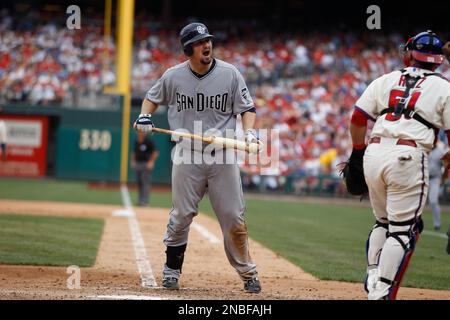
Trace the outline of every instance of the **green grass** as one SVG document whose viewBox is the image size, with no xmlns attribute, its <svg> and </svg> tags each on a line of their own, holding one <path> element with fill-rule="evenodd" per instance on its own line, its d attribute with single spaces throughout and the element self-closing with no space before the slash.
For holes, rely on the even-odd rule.
<svg viewBox="0 0 450 320">
<path fill-rule="evenodd" d="M 0 198 L 6 199 L 25 200 L 59 201 L 66 202 L 92 203 L 113 204 L 121 205 L 121 199 L 120 190 L 93 190 L 87 187 L 87 183 L 75 181 L 62 181 L 50 179 L 2 179 L 0 181 Z"/>
<path fill-rule="evenodd" d="M 366 260 L 365 253 L 365 245 L 368 234 L 374 222 L 372 211 L 368 208 L 349 207 L 345 206 L 291 203 L 279 201 L 253 200 L 248 199 L 246 216 L 249 233 L 251 237 L 315 276 L 324 280 L 338 280 L 354 282 L 363 282 L 365 275 Z M 404 286 L 424 288 L 450 290 L 450 256 L 445 251 L 447 239 L 426 234 L 422 234 L 402 284 Z M 426 230 L 432 230 L 431 212 L 425 212 L 423 216 Z M 213 215 L 213 211 L 208 202 L 203 200 L 200 207 L 203 212 Z M 443 226 L 450 226 L 450 218 L 449 214 L 443 214 L 442 219 Z"/>
<path fill-rule="evenodd" d="M 100 219 L 33 216 L 11 215 L 2 215 L 0 217 L 0 263 L 4 264 L 60 266 L 76 265 L 82 267 L 88 267 L 94 265 L 104 225 L 104 221 Z"/>
<path fill-rule="evenodd" d="M 249 232 L 251 237 L 315 276 L 322 279 L 362 282 L 365 275 L 365 243 L 370 229 L 374 221 L 371 209 L 333 205 L 291 203 L 280 201 L 258 200 L 248 199 L 246 216 Z M 0 181 L 0 198 L 63 201 L 114 204 L 121 204 L 120 192 L 116 190 L 97 190 L 89 189 L 86 183 L 76 182 L 62 182 L 54 180 L 20 180 L 6 179 Z M 445 251 L 447 239 L 423 233 L 419 242 L 402 285 L 413 287 L 450 290 L 450 256 Z M 167 208 L 171 206 L 171 194 L 152 192 L 150 206 Z M 200 204 L 200 211 L 215 216 L 206 197 Z M 432 230 L 432 221 L 430 212 L 426 211 L 424 217 L 426 230 Z M 450 216 L 447 212 L 442 217 L 444 229 L 450 225 Z M 131 192 L 132 201 L 136 204 L 137 192 Z"/>
<path fill-rule="evenodd" d="M 113 190 L 109 189 L 93 189 L 88 187 L 88 183 L 76 181 L 63 181 L 51 179 L 22 179 L 0 178 L 0 199 L 27 200 L 54 201 L 66 202 L 89 203 L 107 204 L 116 205 L 122 205 L 121 191 L 118 189 Z M 153 193 L 151 199 L 151 206 L 156 207 L 167 207 L 171 205 L 171 195 L 167 193 Z M 137 191 L 130 191 L 131 199 L 133 203 L 137 203 Z"/>
</svg>

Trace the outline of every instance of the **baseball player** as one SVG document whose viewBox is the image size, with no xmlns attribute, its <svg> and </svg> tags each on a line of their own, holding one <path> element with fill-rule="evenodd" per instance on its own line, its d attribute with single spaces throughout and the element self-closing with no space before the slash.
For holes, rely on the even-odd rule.
<svg viewBox="0 0 450 320">
<path fill-rule="evenodd" d="M 445 60 L 442 51 L 443 43 L 433 31 L 425 31 L 411 38 L 400 48 L 406 68 L 380 76 L 370 84 L 356 103 L 351 122 L 350 129 L 353 146 L 353 156 L 363 158 L 364 177 L 367 183 L 371 203 L 376 220 L 367 240 L 367 273 L 365 288 L 370 300 L 395 299 L 402 278 L 405 273 L 423 225 L 421 214 L 426 201 L 429 182 L 428 169 L 428 154 L 431 150 L 436 139 L 437 130 L 443 128 L 450 137 L 450 83 L 441 75 L 433 71 Z M 365 140 L 368 119 L 375 122 L 367 147 Z M 449 158 L 448 152 L 444 157 Z"/>
<path fill-rule="evenodd" d="M 168 119 L 171 130 L 183 129 L 196 134 L 194 128 L 200 123 L 202 130 L 201 134 L 212 129 L 217 130 L 226 136 L 225 130 L 236 130 L 236 116 L 241 114 L 246 143 L 260 143 L 253 128 L 256 116 L 254 104 L 242 75 L 234 66 L 218 59 L 213 58 L 211 35 L 203 23 L 190 23 L 181 30 L 180 39 L 187 61 L 168 69 L 147 93 L 142 105 L 141 113 L 135 123 L 137 130 L 150 132 L 154 126 L 151 117 L 159 105 L 168 105 Z M 163 287 L 170 289 L 179 289 L 179 281 L 186 249 L 190 224 L 198 212 L 198 204 L 207 191 L 213 208 L 218 218 L 223 233 L 225 252 L 230 263 L 235 269 L 244 283 L 244 289 L 251 293 L 260 293 L 261 287 L 256 267 L 249 254 L 247 227 L 244 218 L 245 206 L 238 165 L 234 162 L 230 164 L 217 162 L 210 163 L 202 162 L 187 163 L 178 160 L 181 155 L 190 154 L 196 159 L 206 150 L 204 145 L 197 146 L 181 141 L 176 144 L 173 160 L 172 181 L 172 195 L 173 203 L 165 236 L 163 242 L 167 246 L 165 263 L 163 273 Z"/>
</svg>

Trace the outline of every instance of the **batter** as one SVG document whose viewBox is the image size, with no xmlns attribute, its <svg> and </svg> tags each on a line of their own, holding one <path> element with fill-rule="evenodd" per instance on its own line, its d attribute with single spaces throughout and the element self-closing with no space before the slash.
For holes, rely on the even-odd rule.
<svg viewBox="0 0 450 320">
<path fill-rule="evenodd" d="M 180 39 L 185 55 L 189 57 L 187 61 L 168 69 L 147 93 L 142 105 L 141 113 L 136 121 L 136 128 L 141 131 L 151 131 L 154 126 L 151 116 L 160 104 L 168 106 L 168 118 L 171 130 L 183 129 L 195 134 L 201 134 L 215 129 L 225 137 L 227 130 L 236 130 L 236 118 L 240 113 L 247 143 L 259 143 L 254 126 L 256 115 L 255 108 L 243 77 L 234 66 L 218 59 L 213 58 L 211 36 L 203 23 L 191 23 L 181 30 Z M 206 150 L 204 145 L 183 140 L 177 143 L 173 158 L 172 181 L 172 199 L 173 203 L 165 236 L 163 242 L 167 246 L 166 261 L 163 272 L 163 286 L 168 289 L 180 289 L 179 281 L 188 240 L 189 227 L 198 212 L 198 204 L 207 192 L 222 229 L 225 251 L 230 264 L 234 267 L 244 283 L 244 290 L 251 293 L 260 293 L 261 287 L 256 267 L 249 254 L 247 230 L 244 217 L 245 207 L 239 169 L 234 157 L 232 162 L 217 161 L 213 163 L 198 161 Z M 211 155 L 222 161 L 233 150 L 217 150 Z M 180 157 L 184 159 L 186 154 L 192 155 L 190 162 L 180 161 Z M 201 132 L 194 131 L 200 127 Z"/>
</svg>

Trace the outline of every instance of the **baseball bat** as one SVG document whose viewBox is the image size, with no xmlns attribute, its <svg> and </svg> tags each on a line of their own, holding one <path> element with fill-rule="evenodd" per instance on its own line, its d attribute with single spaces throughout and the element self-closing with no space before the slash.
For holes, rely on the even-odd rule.
<svg viewBox="0 0 450 320">
<path fill-rule="evenodd" d="M 209 144 L 213 144 L 227 148 L 232 148 L 238 150 L 245 151 L 249 153 L 255 154 L 259 153 L 260 145 L 256 143 L 252 143 L 248 145 L 243 141 L 241 141 L 234 139 L 213 136 L 205 137 L 198 135 L 185 132 L 181 132 L 175 131 L 159 128 L 152 128 L 152 131 L 164 134 L 171 135 L 175 135 L 181 137 L 189 138 L 194 140 L 198 140 Z M 134 124 L 134 130 L 136 127 Z"/>
</svg>

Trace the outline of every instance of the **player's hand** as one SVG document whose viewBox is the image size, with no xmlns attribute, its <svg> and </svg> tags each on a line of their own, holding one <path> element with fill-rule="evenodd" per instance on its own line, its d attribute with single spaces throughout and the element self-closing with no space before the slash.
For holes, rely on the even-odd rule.
<svg viewBox="0 0 450 320">
<path fill-rule="evenodd" d="M 154 162 L 151 161 L 147 163 L 146 166 L 148 170 L 153 170 L 154 168 Z"/>
<path fill-rule="evenodd" d="M 245 133 L 245 141 L 247 145 L 254 143 L 258 144 L 258 151 L 259 153 L 262 149 L 263 144 L 262 143 L 257 137 L 256 132 L 256 130 L 252 129 L 247 129 Z"/>
<path fill-rule="evenodd" d="M 254 143 L 258 143 L 260 142 L 257 137 L 256 135 L 256 131 L 253 129 L 247 129 L 245 133 L 245 142 L 248 144 Z"/>
<path fill-rule="evenodd" d="M 151 119 L 151 114 L 140 114 L 134 124 L 134 128 L 139 131 L 144 132 L 151 132 L 154 127 L 155 129 L 155 126 L 152 120 Z"/>
<path fill-rule="evenodd" d="M 358 196 L 363 196 L 368 193 L 368 187 L 365 180 L 363 164 L 363 157 L 365 152 L 365 148 L 361 149 L 357 149 L 353 148 L 351 155 L 348 161 L 338 164 L 338 169 L 340 170 L 340 174 L 343 176 L 347 190 L 350 194 Z"/>
<path fill-rule="evenodd" d="M 450 62 L 450 41 L 448 41 L 443 47 L 442 49 L 443 53 L 446 57 L 449 62 Z"/>
</svg>

